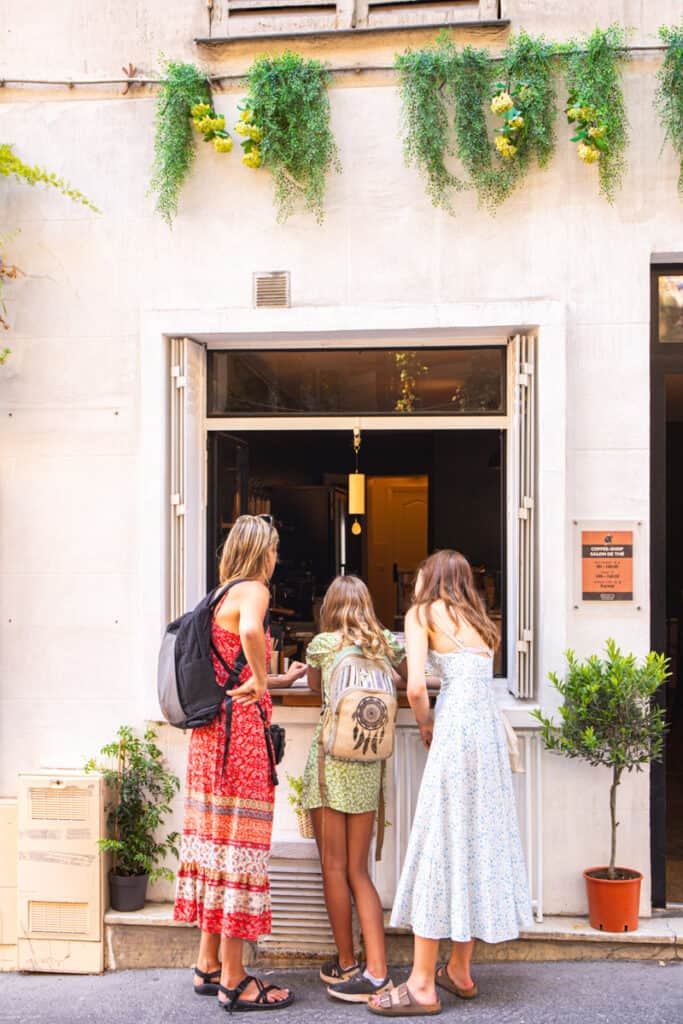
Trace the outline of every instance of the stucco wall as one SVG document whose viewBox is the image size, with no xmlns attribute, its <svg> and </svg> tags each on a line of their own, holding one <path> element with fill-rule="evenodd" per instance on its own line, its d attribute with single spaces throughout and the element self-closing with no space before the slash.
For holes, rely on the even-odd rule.
<svg viewBox="0 0 683 1024">
<path fill-rule="evenodd" d="M 463 196 L 453 219 L 431 207 L 415 170 L 404 167 L 398 131 L 399 104 L 393 76 L 335 79 L 331 93 L 333 122 L 344 170 L 330 177 L 323 228 L 302 214 L 275 225 L 270 177 L 244 169 L 236 153 L 223 156 L 202 145 L 172 232 L 155 217 L 146 189 L 152 156 L 154 97 L 108 90 L 34 91 L 4 88 L 0 95 L 0 134 L 25 160 L 39 160 L 75 182 L 104 211 L 100 217 L 59 197 L 3 180 L 0 190 L 2 224 L 20 230 L 8 253 L 27 275 L 7 292 L 13 354 L 0 380 L 0 793 L 14 793 L 16 771 L 40 765 L 78 766 L 125 721 L 141 724 L 154 666 L 144 595 L 161 585 L 146 575 L 150 522 L 162 545 L 163 510 L 148 502 L 143 466 L 145 394 L 141 376 L 141 318 L 152 310 L 234 310 L 251 305 L 251 271 L 286 267 L 291 271 L 293 304 L 300 307 L 383 306 L 548 297 L 567 308 L 567 349 L 567 417 L 539 423 L 541 447 L 548 432 L 564 431 L 567 459 L 551 471 L 566 489 L 566 508 L 554 526 L 568 544 L 572 517 L 625 517 L 644 521 L 643 550 L 647 545 L 649 449 L 648 268 L 651 252 L 683 250 L 683 234 L 676 190 L 677 167 L 651 111 L 656 58 L 634 58 L 625 75 L 633 138 L 625 187 L 612 209 L 597 194 L 595 171 L 578 162 L 560 122 L 557 156 L 492 218 Z M 11 42 L 6 73 L 47 76 L 114 73 L 129 60 L 150 71 L 159 50 L 193 60 L 192 36 L 204 31 L 204 11 L 187 4 L 104 6 L 94 20 L 90 5 L 70 5 L 68 38 L 52 4 L 5 3 L 0 8 Z M 577 912 L 584 907 L 579 871 L 606 856 L 607 780 L 572 763 L 545 758 L 546 911 Z M 570 590 L 553 598 L 563 606 L 563 639 L 585 655 L 611 635 L 641 654 L 649 648 L 648 602 L 637 617 L 610 608 L 607 619 L 573 611 Z M 647 871 L 649 859 L 647 774 L 623 784 L 621 860 Z M 519 0 L 506 5 L 517 22 L 559 36 L 548 21 L 548 5 Z M 649 4 L 610 4 L 610 17 L 637 24 L 643 37 L 654 29 Z M 241 92 L 229 89 L 216 96 L 216 107 L 232 121 Z M 562 664 L 560 648 L 541 648 L 540 677 Z M 540 388 L 553 387 L 553 364 L 541 356 Z M 183 738 L 166 738 L 176 767 L 182 764 Z M 538 570 L 552 593 L 553 559 L 548 553 Z M 659 5 L 656 22 L 678 18 L 678 4 Z M 577 32 L 586 26 L 576 11 L 572 27 L 559 10 L 558 23 Z"/>
</svg>

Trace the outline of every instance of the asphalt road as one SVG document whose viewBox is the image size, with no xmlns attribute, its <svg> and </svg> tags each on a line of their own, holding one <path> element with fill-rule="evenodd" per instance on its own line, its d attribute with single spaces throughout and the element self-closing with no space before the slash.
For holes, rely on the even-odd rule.
<svg viewBox="0 0 683 1024">
<path fill-rule="evenodd" d="M 469 1004 L 444 993 L 442 1020 L 461 1021 L 465 1024 L 683 1024 L 683 962 L 605 962 L 513 963 L 478 965 L 475 974 L 481 991 L 478 999 Z M 211 997 L 197 998 L 192 991 L 189 970 L 152 970 L 111 973 L 98 977 L 54 975 L 0 975 L 0 1021 L 4 1024 L 192 1024 L 220 1024 L 227 1019 Z M 378 1020 L 363 1007 L 331 1001 L 314 973 L 306 971 L 256 972 L 296 990 L 297 1000 L 293 1007 L 264 1015 L 271 1024 L 336 1024 Z M 395 982 L 405 977 L 404 970 L 393 973 Z M 254 1019 L 264 1021 L 263 1013 Z"/>
</svg>

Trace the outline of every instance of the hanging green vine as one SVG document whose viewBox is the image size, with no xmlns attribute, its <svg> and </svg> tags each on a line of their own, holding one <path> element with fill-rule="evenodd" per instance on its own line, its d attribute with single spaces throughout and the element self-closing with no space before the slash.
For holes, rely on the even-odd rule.
<svg viewBox="0 0 683 1024">
<path fill-rule="evenodd" d="M 17 180 L 32 186 L 39 184 L 44 184 L 55 189 L 65 196 L 76 202 L 84 205 L 96 212 L 101 212 L 85 195 L 76 189 L 62 178 L 37 165 L 27 165 L 14 154 L 11 144 L 0 144 L 0 175 L 7 177 L 12 176 Z"/>
<path fill-rule="evenodd" d="M 446 166 L 446 157 L 454 153 L 454 145 L 449 139 L 450 124 L 446 87 L 450 79 L 455 51 L 453 45 L 440 37 L 435 45 L 397 55 L 395 62 L 399 84 L 404 155 L 407 165 L 416 167 L 425 180 L 427 192 L 434 206 L 440 206 L 452 212 L 451 189 L 460 190 L 465 186 Z"/>
<path fill-rule="evenodd" d="M 212 111 L 208 79 L 196 66 L 169 61 L 164 64 L 164 80 L 157 99 L 156 113 L 155 152 L 149 192 L 156 193 L 156 210 L 170 226 L 177 212 L 180 192 L 194 160 L 196 150 L 191 121 L 191 109 L 198 104 L 207 104 Z"/>
<path fill-rule="evenodd" d="M 402 105 L 404 149 L 407 163 L 417 166 L 425 179 L 431 202 L 452 212 L 452 192 L 466 187 L 475 188 L 480 204 L 493 212 L 526 174 L 534 157 L 541 167 L 547 165 L 555 144 L 556 92 L 552 66 L 553 46 L 542 38 L 534 39 L 523 32 L 513 39 L 503 55 L 499 80 L 494 87 L 495 66 L 488 51 L 467 46 L 460 54 L 443 32 L 434 46 L 400 55 L 396 61 Z M 462 181 L 446 166 L 446 158 L 455 154 L 465 168 L 466 180 Z M 495 130 L 495 147 L 492 143 L 488 115 L 488 108 L 505 119 L 502 127 Z M 449 121 L 449 103 L 453 108 L 452 133 Z"/>
<path fill-rule="evenodd" d="M 293 213 L 300 200 L 320 224 L 324 217 L 324 199 L 326 176 L 331 169 L 340 170 L 337 147 L 330 126 L 330 105 L 328 91 L 329 73 L 321 62 L 311 59 L 305 60 L 298 54 L 286 52 L 279 56 L 258 58 L 248 71 L 248 95 L 243 109 L 249 112 L 242 122 L 256 129 L 258 143 L 249 131 L 243 162 L 254 169 L 262 165 L 272 173 L 275 185 L 275 200 L 278 222 L 284 221 Z"/>
<path fill-rule="evenodd" d="M 567 121 L 576 127 L 572 142 L 576 143 L 579 158 L 587 163 L 597 163 L 601 192 L 611 204 L 621 186 L 626 167 L 625 153 L 628 140 L 628 124 L 621 78 L 622 65 L 628 58 L 626 47 L 629 32 L 621 26 L 613 25 L 606 29 L 596 29 L 584 44 L 575 40 L 558 49 L 566 54 L 568 103 L 566 109 Z"/>
<path fill-rule="evenodd" d="M 542 37 L 533 38 L 523 31 L 512 39 L 503 54 L 500 76 L 491 105 L 492 112 L 503 117 L 503 125 L 495 130 L 495 145 L 503 159 L 511 161 L 517 183 L 527 174 L 533 158 L 542 169 L 549 163 L 555 147 L 556 97 L 556 80 L 553 65 L 555 46 Z"/>
<path fill-rule="evenodd" d="M 658 32 L 667 49 L 662 66 L 657 74 L 658 84 L 655 99 L 655 105 L 665 132 L 665 140 L 669 140 L 680 162 L 679 168 L 678 189 L 679 195 L 683 198 L 683 21 L 679 27 L 661 26 Z"/>
<path fill-rule="evenodd" d="M 496 159 L 489 132 L 487 109 L 489 105 L 494 72 L 494 66 L 487 51 L 466 46 L 460 55 L 455 53 L 450 63 L 449 76 L 449 87 L 454 107 L 454 127 L 456 153 L 467 173 L 468 184 L 476 190 L 480 205 L 493 212 L 509 194 L 514 184 L 514 172 L 501 161 Z"/>
</svg>

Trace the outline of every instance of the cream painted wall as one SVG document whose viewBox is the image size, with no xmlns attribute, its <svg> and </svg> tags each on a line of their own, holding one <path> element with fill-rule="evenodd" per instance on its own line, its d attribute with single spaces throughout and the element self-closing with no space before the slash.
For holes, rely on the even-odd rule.
<svg viewBox="0 0 683 1024">
<path fill-rule="evenodd" d="M 38 160 L 72 180 L 103 209 L 100 217 L 55 195 L 2 180 L 0 187 L 1 224 L 21 229 L 8 254 L 28 275 L 7 289 L 11 358 L 0 385 L 0 793 L 14 793 L 16 772 L 43 765 L 78 766 L 125 721 L 142 724 L 157 640 L 149 618 L 161 629 L 164 509 L 147 476 L 148 459 L 163 465 L 163 442 L 153 429 L 164 380 L 145 371 L 149 343 L 141 324 L 152 314 L 191 333 L 195 322 L 213 316 L 225 326 L 251 306 L 251 271 L 288 268 L 300 325 L 327 309 L 367 308 L 369 324 L 380 308 L 434 308 L 434 304 L 548 298 L 566 309 L 567 355 L 561 367 L 541 336 L 539 387 L 557 413 L 539 424 L 539 450 L 565 450 L 567 458 L 545 463 L 541 618 L 554 617 L 553 629 L 539 638 L 540 678 L 561 665 L 564 644 L 589 654 L 610 634 L 640 654 L 649 648 L 648 604 L 637 618 L 610 609 L 608 622 L 573 610 L 563 568 L 572 517 L 642 518 L 647 546 L 649 448 L 648 269 L 651 252 L 683 251 L 683 228 L 676 192 L 677 167 L 651 111 L 656 58 L 644 55 L 630 62 L 625 81 L 633 138 L 624 190 L 612 209 L 597 196 L 594 171 L 578 162 L 560 123 L 558 152 L 548 172 L 533 172 L 527 186 L 492 219 L 463 196 L 453 219 L 431 207 L 416 172 L 404 166 L 398 132 L 399 103 L 392 75 L 334 79 L 331 94 L 333 122 L 344 170 L 329 181 L 324 228 L 300 213 L 283 226 L 275 224 L 270 179 L 242 167 L 236 154 L 223 156 L 202 145 L 172 232 L 156 218 L 146 188 L 152 155 L 154 97 L 142 94 L 120 97 L 116 89 L 34 91 L 8 87 L 0 91 L 0 133 L 26 161 Z M 161 48 L 174 57 L 196 59 L 192 36 L 205 32 L 203 4 L 105 5 L 94 20 L 90 5 L 71 4 L 67 26 L 51 4 L 25 5 L 3 0 L 0 14 L 11 35 L 3 73 L 42 76 L 115 74 L 129 59 L 151 72 Z M 546 912 L 579 913 L 584 907 L 579 870 L 606 855 L 607 780 L 572 763 L 545 757 Z M 621 858 L 643 870 L 649 863 L 647 775 L 624 783 Z M 515 24 L 556 35 L 585 28 L 595 5 L 582 5 L 569 26 L 561 4 L 552 20 L 549 5 L 518 0 L 506 4 Z M 639 25 L 638 38 L 647 41 L 654 29 L 650 4 L 611 3 L 609 17 Z M 166 729 L 162 739 L 181 775 L 185 738 Z M 217 108 L 233 119 L 242 92 L 228 89 L 216 96 Z M 244 48 L 236 56 L 207 54 L 214 68 L 250 62 Z M 659 4 L 656 22 L 678 20 L 679 4 Z M 374 42 L 382 62 L 390 62 L 391 44 Z M 338 53 L 351 60 L 354 46 L 345 41 Z"/>
</svg>

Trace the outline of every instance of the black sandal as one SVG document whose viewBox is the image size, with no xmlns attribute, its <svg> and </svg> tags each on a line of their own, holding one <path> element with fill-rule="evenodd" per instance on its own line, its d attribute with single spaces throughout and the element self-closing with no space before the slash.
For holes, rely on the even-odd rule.
<svg viewBox="0 0 683 1024">
<path fill-rule="evenodd" d="M 258 977 L 246 975 L 234 989 L 228 989 L 222 985 L 218 985 L 218 991 L 229 997 L 223 1002 L 219 1000 L 220 1005 L 229 1013 L 236 1012 L 260 1011 L 281 1009 L 292 1004 L 294 1000 L 294 995 L 290 990 L 286 998 L 270 1002 L 268 998 L 268 993 L 279 988 L 275 985 L 265 985 Z M 240 997 L 251 981 L 254 981 L 258 989 L 258 994 L 254 1000 L 242 1000 Z"/>
<path fill-rule="evenodd" d="M 195 993 L 202 996 L 216 996 L 219 989 L 219 982 L 221 971 L 220 967 L 213 971 L 208 973 L 201 970 L 195 965 L 194 970 L 194 975 L 202 979 L 202 984 L 193 986 Z M 214 982 L 210 979 L 216 979 Z"/>
</svg>

